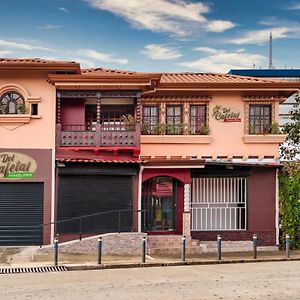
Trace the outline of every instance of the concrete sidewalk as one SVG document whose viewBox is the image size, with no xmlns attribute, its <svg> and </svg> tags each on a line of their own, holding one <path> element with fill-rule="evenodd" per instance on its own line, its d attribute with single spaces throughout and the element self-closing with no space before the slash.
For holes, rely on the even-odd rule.
<svg viewBox="0 0 300 300">
<path fill-rule="evenodd" d="M 65 253 L 59 252 L 58 259 L 59 265 L 67 266 L 67 270 L 80 270 L 103 269 L 128 268 L 145 267 L 173 266 L 188 265 L 218 264 L 241 263 L 267 262 L 274 261 L 300 260 L 300 250 L 292 251 L 289 260 L 283 250 L 269 252 L 263 251 L 258 253 L 257 259 L 253 259 L 252 252 L 226 253 L 222 253 L 222 257 L 221 261 L 217 260 L 217 253 L 211 253 L 196 255 L 187 255 L 185 261 L 182 261 L 181 256 L 146 256 L 146 263 L 142 263 L 142 255 L 138 256 L 102 255 L 102 265 L 97 265 L 97 255 L 87 254 L 83 254 Z M 54 265 L 54 253 L 42 253 L 37 254 L 37 247 L 26 247 L 24 248 L 14 248 L 0 249 L 0 268 L 16 268 L 49 266 Z"/>
</svg>

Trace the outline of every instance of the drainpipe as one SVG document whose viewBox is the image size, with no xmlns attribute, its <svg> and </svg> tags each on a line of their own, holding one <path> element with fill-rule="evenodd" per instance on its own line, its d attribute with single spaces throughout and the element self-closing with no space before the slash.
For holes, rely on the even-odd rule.
<svg viewBox="0 0 300 300">
<path fill-rule="evenodd" d="M 278 176 L 279 172 L 278 167 L 276 170 L 276 200 L 275 198 L 276 204 L 275 222 L 276 230 L 276 245 L 279 245 L 279 180 Z"/>
<path fill-rule="evenodd" d="M 56 174 L 55 165 L 55 149 L 52 149 L 52 156 L 51 179 L 51 214 L 50 221 L 51 223 L 54 222 L 55 210 L 55 202 L 56 188 L 55 190 L 56 185 L 55 174 Z M 51 224 L 50 227 L 50 243 L 54 243 L 54 224 Z"/>
<path fill-rule="evenodd" d="M 138 210 L 141 210 L 142 208 L 142 175 L 144 168 L 145 167 L 141 166 L 139 171 L 138 182 Z M 140 211 L 138 214 L 138 232 L 141 233 L 142 231 L 142 215 Z"/>
</svg>

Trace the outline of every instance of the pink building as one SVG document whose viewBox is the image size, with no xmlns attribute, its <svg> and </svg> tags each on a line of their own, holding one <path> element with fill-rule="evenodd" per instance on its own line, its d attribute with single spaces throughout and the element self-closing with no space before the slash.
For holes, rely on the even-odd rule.
<svg viewBox="0 0 300 300">
<path fill-rule="evenodd" d="M 98 69 L 82 69 L 74 62 L 47 61 L 34 59 L 2 59 L 0 63 L 0 217 L 0 244 L 4 245 L 49 243 L 56 232 L 65 240 L 78 236 L 79 231 L 84 235 L 121 231 L 144 231 L 153 236 L 164 235 L 164 239 L 182 234 L 202 242 L 215 240 L 217 234 L 230 241 L 250 241 L 254 233 L 259 235 L 260 245 L 269 246 L 278 244 L 278 185 L 277 178 L 279 145 L 285 138 L 277 129 L 279 104 L 299 88 L 299 83 L 220 74 L 187 73 L 177 74 L 157 74 Z M 78 216 L 88 216 L 79 221 Z M 40 229 L 39 224 L 49 224 Z"/>
</svg>

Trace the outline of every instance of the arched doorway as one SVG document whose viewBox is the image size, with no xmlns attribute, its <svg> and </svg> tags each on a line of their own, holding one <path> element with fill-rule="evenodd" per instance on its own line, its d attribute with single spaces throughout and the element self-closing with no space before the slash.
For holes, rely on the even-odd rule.
<svg viewBox="0 0 300 300">
<path fill-rule="evenodd" d="M 157 177 L 152 177 L 147 180 L 143 182 L 142 191 L 142 208 L 144 212 L 142 217 L 143 231 L 150 232 L 173 232 L 177 231 L 177 219 L 178 193 L 179 181 L 173 177 L 167 176 L 155 176 Z"/>
</svg>

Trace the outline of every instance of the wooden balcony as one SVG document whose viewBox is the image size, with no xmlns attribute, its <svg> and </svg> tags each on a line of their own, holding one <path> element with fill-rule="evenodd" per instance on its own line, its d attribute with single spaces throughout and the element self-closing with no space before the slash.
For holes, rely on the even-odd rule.
<svg viewBox="0 0 300 300">
<path fill-rule="evenodd" d="M 108 125 L 96 124 L 93 128 L 85 125 L 65 125 L 57 124 L 57 129 L 56 146 L 59 147 L 139 147 L 140 141 L 140 124 L 132 124 L 128 125 L 124 124 L 112 125 L 114 126 Z"/>
</svg>

